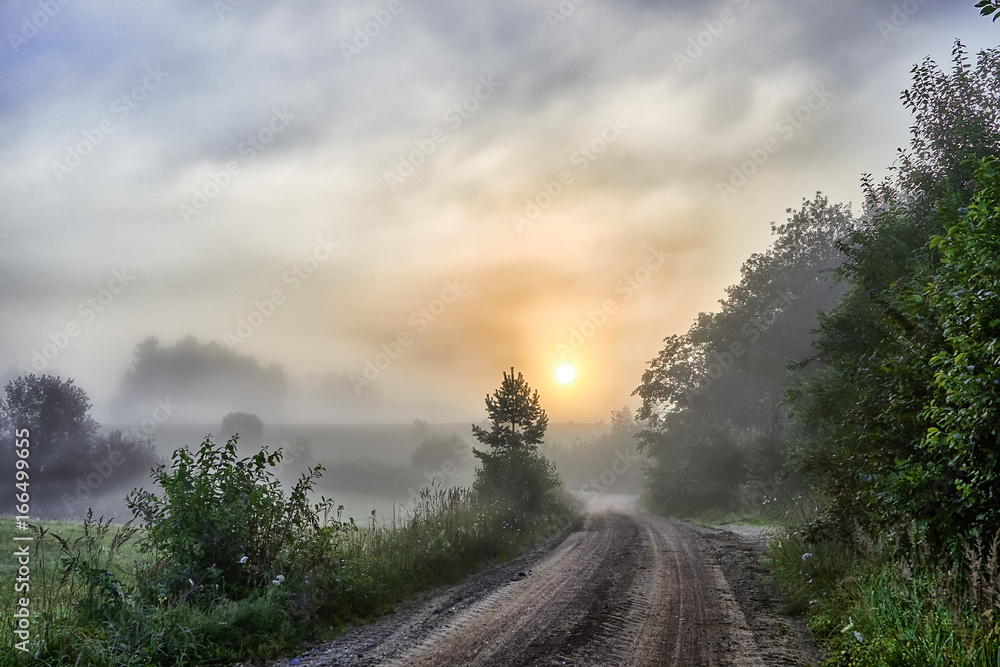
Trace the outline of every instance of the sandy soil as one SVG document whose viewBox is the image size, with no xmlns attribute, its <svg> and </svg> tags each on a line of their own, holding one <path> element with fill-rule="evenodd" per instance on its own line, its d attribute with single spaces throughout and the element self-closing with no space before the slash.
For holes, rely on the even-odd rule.
<svg viewBox="0 0 1000 667">
<path fill-rule="evenodd" d="M 508 666 L 517 665 L 647 665 L 692 667 L 702 665 L 763 666 L 820 664 L 823 654 L 809 641 L 808 632 L 798 619 L 781 615 L 777 594 L 758 558 L 763 542 L 759 529 L 728 531 L 695 526 L 650 515 L 637 509 L 633 497 L 593 494 L 587 497 L 584 519 L 555 540 L 514 562 L 493 568 L 421 602 L 413 603 L 372 625 L 361 628 L 299 656 L 296 664 L 287 659 L 275 664 L 326 667 L 334 665 Z"/>
</svg>

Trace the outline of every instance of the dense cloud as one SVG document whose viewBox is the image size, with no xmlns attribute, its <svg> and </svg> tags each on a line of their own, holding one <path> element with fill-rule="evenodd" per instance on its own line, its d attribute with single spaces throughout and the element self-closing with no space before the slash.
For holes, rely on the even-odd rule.
<svg viewBox="0 0 1000 667">
<path fill-rule="evenodd" d="M 71 375 L 90 392 L 103 419 L 136 344 L 150 333 L 171 344 L 189 334 L 286 369 L 293 384 L 343 397 L 333 419 L 397 417 L 409 421 L 422 410 L 455 420 L 480 415 L 482 397 L 512 363 L 543 391 L 555 419 L 598 420 L 623 403 L 664 335 L 686 329 L 695 313 L 712 308 L 746 256 L 767 246 L 770 222 L 820 188 L 836 200 L 858 200 L 858 176 L 887 167 L 906 138 L 907 119 L 897 99 L 911 65 L 929 53 L 944 62 L 956 36 L 975 49 L 992 44 L 995 33 L 969 3 L 911 3 L 912 17 L 892 2 L 723 0 L 715 2 L 518 2 L 508 3 L 320 2 L 270 7 L 222 2 L 157 3 L 111 8 L 92 2 L 60 4 L 50 18 L 36 1 L 12 2 L 1 13 L 4 39 L 0 61 L 0 293 L 6 322 L 0 333 L 0 367 L 14 375 L 19 367 Z M 570 392 L 549 380 L 559 347 L 611 300 L 615 306 L 575 354 L 582 378 Z M 772 139 L 777 149 L 734 191 L 720 197 L 719 186 Z M 401 349 L 367 386 L 350 383 L 395 340 Z M 641 273 L 651 251 L 670 256 L 655 272 Z M 620 285 L 646 274 L 628 295 Z"/>
</svg>

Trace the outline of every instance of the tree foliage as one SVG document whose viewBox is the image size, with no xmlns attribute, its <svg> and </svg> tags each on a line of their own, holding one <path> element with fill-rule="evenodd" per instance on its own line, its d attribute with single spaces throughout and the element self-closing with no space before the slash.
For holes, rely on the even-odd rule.
<svg viewBox="0 0 1000 667">
<path fill-rule="evenodd" d="M 32 374 L 9 381 L 5 388 L 6 399 L 4 407 L 7 414 L 6 420 L 13 428 L 30 430 L 33 442 L 37 443 L 42 465 L 68 455 L 89 452 L 100 426 L 90 415 L 91 403 L 85 391 L 72 381 L 49 375 L 36 376 Z"/>
<path fill-rule="evenodd" d="M 533 512 L 541 511 L 555 503 L 552 493 L 562 485 L 553 464 L 537 450 L 537 445 L 542 442 L 548 422 L 547 415 L 541 407 L 538 392 L 532 390 L 520 372 L 515 376 L 512 367 L 509 375 L 506 371 L 501 386 L 485 399 L 490 425 L 489 431 L 477 425 L 472 426 L 473 435 L 490 450 L 482 451 L 474 448 L 473 453 L 480 459 L 481 467 L 476 470 L 474 487 L 476 491 L 504 502 L 516 503 L 522 509 Z"/>
<path fill-rule="evenodd" d="M 254 357 L 238 354 L 216 342 L 200 343 L 195 337 L 187 336 L 172 346 L 163 346 L 156 337 L 148 337 L 137 345 L 132 366 L 123 374 L 118 395 L 112 406 L 117 418 L 128 421 L 146 417 L 154 401 L 170 397 L 183 401 L 186 415 L 201 419 L 215 419 L 234 408 L 247 409 L 259 412 L 273 407 L 283 401 L 287 392 L 287 380 L 283 368 L 275 363 L 264 368 Z"/>
<path fill-rule="evenodd" d="M 801 399 L 799 417 L 810 434 L 801 451 L 801 470 L 811 477 L 826 498 L 827 515 L 813 527 L 847 536 L 858 522 L 873 529 L 917 518 L 939 546 L 955 545 L 960 539 L 997 522 L 987 507 L 994 502 L 988 433 L 980 419 L 993 399 L 988 374 L 983 376 L 990 317 L 990 282 L 997 269 L 990 257 L 995 188 L 992 163 L 981 160 L 1000 151 L 1000 73 L 1000 50 L 981 51 L 974 68 L 962 43 L 955 43 L 952 72 L 944 73 L 929 59 L 913 69 L 913 84 L 901 97 L 914 116 L 910 149 L 901 152 L 893 178 L 877 184 L 865 177 L 865 214 L 839 244 L 846 258 L 838 272 L 848 289 L 836 307 L 821 317 L 814 359 L 824 365 L 817 374 L 803 380 L 791 396 Z"/>
<path fill-rule="evenodd" d="M 516 450 L 525 449 L 534 451 L 542 441 L 548 422 L 547 415 L 540 405 L 540 400 L 537 391 L 532 391 L 521 373 L 515 375 L 512 367 L 509 376 L 505 371 L 502 384 L 493 394 L 485 398 L 490 427 L 490 431 L 473 424 L 472 431 L 477 440 L 495 450 L 511 449 Z"/>
<path fill-rule="evenodd" d="M 122 483 L 148 473 L 157 460 L 155 449 L 151 440 L 114 430 L 106 434 L 99 433 L 100 425 L 90 414 L 91 402 L 86 392 L 71 379 L 64 380 L 57 376 L 32 374 L 14 379 L 7 383 L 0 406 L 0 467 L 13 463 L 13 437 L 14 429 L 27 429 L 31 448 L 32 483 L 38 491 L 31 505 L 36 515 L 64 517 L 85 509 L 82 505 L 94 496 L 103 495 Z"/>
<path fill-rule="evenodd" d="M 752 255 L 743 265 L 741 282 L 728 288 L 717 312 L 700 314 L 686 334 L 667 337 L 664 348 L 651 362 L 635 392 L 643 401 L 637 416 L 645 427 L 638 435 L 640 448 L 655 460 L 648 470 L 647 496 L 661 509 L 681 513 L 712 505 L 729 504 L 740 485 L 749 482 L 770 482 L 781 469 L 788 437 L 781 402 L 791 382 L 787 366 L 809 354 L 810 330 L 817 325 L 816 310 L 830 307 L 837 295 L 822 275 L 837 266 L 842 258 L 835 241 L 849 231 L 852 219 L 849 209 L 818 194 L 814 200 L 807 201 L 781 225 L 771 225 L 777 240 L 766 251 Z"/>
<path fill-rule="evenodd" d="M 981 10 L 981 16 L 988 16 L 992 15 L 994 23 L 1000 16 L 1000 0 L 980 0 L 975 6 Z"/>
</svg>

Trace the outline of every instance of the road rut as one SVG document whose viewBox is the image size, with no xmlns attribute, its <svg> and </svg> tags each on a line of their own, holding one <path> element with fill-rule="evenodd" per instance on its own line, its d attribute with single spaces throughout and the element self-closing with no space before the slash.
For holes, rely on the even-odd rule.
<svg viewBox="0 0 1000 667">
<path fill-rule="evenodd" d="M 677 666 L 719 665 L 761 666 L 818 664 L 822 657 L 797 619 L 781 616 L 776 595 L 750 544 L 729 533 L 653 516 L 637 509 L 633 498 L 595 494 L 587 497 L 584 521 L 548 551 L 493 570 L 400 612 L 300 656 L 300 666 L 317 667 L 332 665 L 457 666 L 570 665 Z"/>
</svg>

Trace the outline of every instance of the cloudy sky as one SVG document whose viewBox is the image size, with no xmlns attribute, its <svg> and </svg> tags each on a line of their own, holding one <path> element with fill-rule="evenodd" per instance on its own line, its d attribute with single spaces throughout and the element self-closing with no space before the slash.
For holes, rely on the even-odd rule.
<svg viewBox="0 0 1000 667">
<path fill-rule="evenodd" d="M 168 346 L 189 334 L 281 366 L 303 386 L 328 373 L 353 377 L 359 393 L 382 406 L 383 418 L 481 419 L 483 398 L 513 365 L 537 388 L 553 421 L 596 421 L 625 404 L 664 337 L 686 329 L 697 312 L 713 309 L 746 257 L 770 243 L 769 225 L 820 189 L 836 201 L 858 202 L 861 173 L 883 174 L 907 139 L 909 118 L 898 100 L 912 65 L 929 55 L 946 65 L 956 37 L 974 51 L 997 44 L 1000 28 L 979 16 L 972 0 L 805 0 L 450 2 L 339 0 L 274 4 L 248 1 L 108 3 L 84 0 L 4 2 L 0 71 L 0 367 L 10 376 L 26 368 L 72 377 L 89 392 L 101 419 L 139 340 L 153 334 Z M 560 386 L 553 371 L 564 360 L 578 367 L 577 381 Z"/>
</svg>

